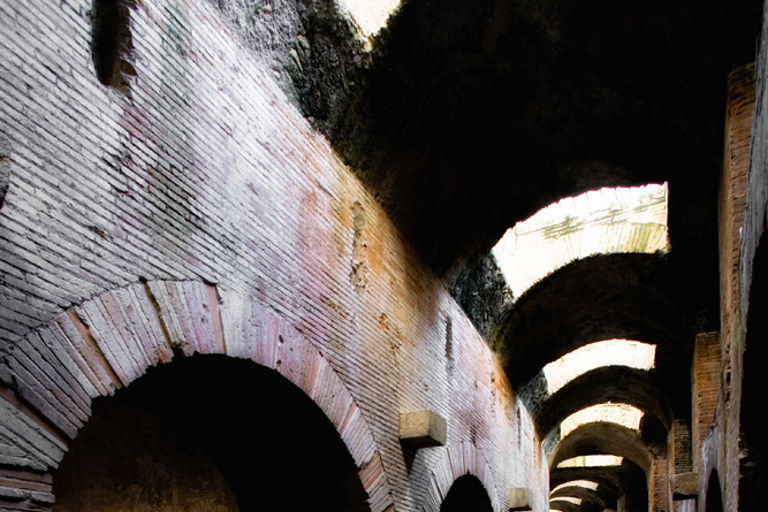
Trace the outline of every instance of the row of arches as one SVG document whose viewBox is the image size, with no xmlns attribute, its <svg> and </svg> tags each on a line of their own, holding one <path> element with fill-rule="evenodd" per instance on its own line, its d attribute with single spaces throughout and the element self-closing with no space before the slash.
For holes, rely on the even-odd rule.
<svg viewBox="0 0 768 512">
<path fill-rule="evenodd" d="M 495 347 L 515 353 L 506 360 L 507 372 L 531 411 L 550 463 L 550 506 L 557 510 L 663 510 L 672 505 L 681 510 L 695 510 L 696 500 L 686 493 L 697 492 L 704 501 L 699 510 L 723 510 L 723 501 L 717 461 L 697 467 L 691 435 L 691 424 L 702 419 L 691 416 L 693 385 L 688 371 L 693 361 L 692 333 L 666 274 L 667 256 L 659 253 L 644 254 L 608 253 L 569 259 L 527 290 L 501 322 L 494 339 Z M 746 346 L 750 356 L 745 359 L 740 414 L 740 455 L 739 509 L 752 510 L 760 483 L 766 478 L 760 468 L 764 453 L 758 430 L 759 369 L 764 361 L 761 339 L 765 337 L 762 311 L 764 307 L 764 255 L 758 248 L 748 301 L 743 304 L 746 314 Z M 702 491 L 690 491 L 694 487 L 675 486 L 672 479 L 697 479 Z M 607 338 L 611 336 L 632 336 L 632 340 Z M 704 427 L 716 428 L 712 418 Z"/>
<path fill-rule="evenodd" d="M 666 510 L 672 499 L 668 481 L 675 473 L 692 471 L 691 464 L 676 459 L 690 458 L 691 386 L 690 375 L 679 368 L 690 368 L 694 350 L 687 340 L 692 338 L 670 271 L 669 238 L 667 232 L 667 184 L 632 188 L 601 189 L 556 202 L 509 230 L 492 251 L 510 286 L 522 292 L 496 329 L 492 343 L 506 356 L 505 369 L 530 411 L 550 467 L 550 507 L 555 510 L 620 511 Z M 671 438 L 688 436 L 687 455 L 669 449 Z M 532 261 L 539 277 L 527 276 Z"/>
</svg>

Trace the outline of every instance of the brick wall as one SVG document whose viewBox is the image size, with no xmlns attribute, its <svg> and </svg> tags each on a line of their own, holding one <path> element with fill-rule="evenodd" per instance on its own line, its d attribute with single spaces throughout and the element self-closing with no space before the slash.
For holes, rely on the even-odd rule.
<svg viewBox="0 0 768 512">
<path fill-rule="evenodd" d="M 719 333 L 704 333 L 697 336 L 695 342 L 692 372 L 692 395 L 693 399 L 692 410 L 692 447 L 693 467 L 694 471 L 699 471 L 701 467 L 701 453 L 703 444 L 710 431 L 715 425 L 715 415 L 722 391 L 721 384 L 721 350 Z"/>
<path fill-rule="evenodd" d="M 654 459 L 652 463 L 647 475 L 649 497 L 648 498 L 649 510 L 653 512 L 664 512 L 672 510 L 672 504 L 670 492 L 669 463 L 668 459 Z"/>
<path fill-rule="evenodd" d="M 723 399 L 718 406 L 721 430 L 716 430 L 716 436 L 723 436 L 720 446 L 724 453 L 720 460 L 725 510 L 734 512 L 738 507 L 739 453 L 738 438 L 739 411 L 741 391 L 741 370 L 743 335 L 739 274 L 741 232 L 745 216 L 747 173 L 750 162 L 750 147 L 755 97 L 755 72 L 752 64 L 733 71 L 729 77 L 725 132 L 725 152 L 719 192 L 721 329 L 721 338 Z"/>
<path fill-rule="evenodd" d="M 139 345 L 107 361 L 78 361 L 104 368 L 105 374 L 83 380 L 79 363 L 39 341 L 59 322 L 69 321 L 85 343 L 95 325 L 78 325 L 76 321 L 108 312 L 104 298 L 140 293 L 145 283 L 186 282 L 215 287 L 222 313 L 224 345 L 229 313 L 258 310 L 272 315 L 321 353 L 367 424 L 397 510 L 416 510 L 428 496 L 431 475 L 449 448 L 422 449 L 409 469 L 397 438 L 399 412 L 428 408 L 448 419 L 448 446 L 468 443 L 484 456 L 503 509 L 508 487 L 534 487 L 534 509 L 546 510 L 547 471 L 529 414 L 515 399 L 497 359 L 435 277 L 431 275 L 373 199 L 287 99 L 260 58 L 242 47 L 204 0 L 140 1 L 130 9 L 130 69 L 121 87 L 104 86 L 97 78 L 90 50 L 90 0 L 0 2 L 0 134 L 7 140 L 10 187 L 0 214 L 0 347 L 3 414 L 0 429 L 10 432 L 0 447 L 9 467 L 24 467 L 6 478 L 25 483 L 2 485 L 17 493 L 7 501 L 17 508 L 47 506 L 45 471 L 56 466 L 68 441 L 89 416 L 89 399 L 138 378 L 143 372 Z M 93 342 L 112 348 L 117 334 Z M 171 357 L 167 349 L 158 349 L 156 363 Z M 180 341 L 156 335 L 162 347 Z M 222 349 L 214 341 L 197 348 Z"/>
</svg>

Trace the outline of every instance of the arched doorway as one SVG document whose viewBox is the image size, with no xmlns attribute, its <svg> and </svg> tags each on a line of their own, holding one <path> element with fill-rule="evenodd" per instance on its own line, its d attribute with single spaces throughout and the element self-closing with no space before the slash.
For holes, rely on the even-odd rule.
<svg viewBox="0 0 768 512">
<path fill-rule="evenodd" d="M 81 431 L 54 476 L 55 511 L 94 510 L 200 510 L 213 511 L 266 509 L 292 511 L 313 509 L 358 512 L 368 512 L 367 495 L 361 483 L 355 463 L 331 421 L 305 393 L 277 372 L 249 361 L 214 355 L 197 355 L 154 368 L 114 396 L 95 400 L 93 416 Z"/>
<path fill-rule="evenodd" d="M 440 512 L 493 512 L 491 500 L 485 488 L 479 479 L 473 475 L 468 474 L 458 478 L 453 484 L 440 507 Z"/>
</svg>

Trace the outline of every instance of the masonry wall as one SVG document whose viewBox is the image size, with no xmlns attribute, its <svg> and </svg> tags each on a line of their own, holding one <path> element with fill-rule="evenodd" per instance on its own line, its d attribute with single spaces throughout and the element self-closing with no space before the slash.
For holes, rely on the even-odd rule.
<svg viewBox="0 0 768 512">
<path fill-rule="evenodd" d="M 742 302 L 739 291 L 740 242 L 744 224 L 752 124 L 755 105 L 755 71 L 754 64 L 735 69 L 729 77 L 726 111 L 724 161 L 719 190 L 719 218 L 721 325 L 721 367 L 722 389 L 720 393 L 712 435 L 717 449 L 710 449 L 707 462 L 719 471 L 725 510 L 734 511 L 738 509 L 739 454 L 738 434 L 743 348 Z M 709 477 L 709 470 L 700 471 L 700 488 L 705 490 Z"/>
<path fill-rule="evenodd" d="M 766 33 L 764 4 L 763 26 L 756 59 L 756 84 L 754 118 L 750 151 L 750 164 L 748 173 L 744 224 L 741 232 L 739 262 L 740 321 L 743 328 L 738 343 L 739 354 L 742 360 L 741 371 L 736 378 L 741 391 L 738 412 L 731 410 L 730 425 L 735 425 L 735 414 L 739 414 L 739 429 L 730 428 L 731 445 L 739 445 L 738 461 L 732 461 L 729 471 L 734 473 L 737 462 L 739 466 L 739 508 L 744 511 L 757 510 L 762 506 L 760 499 L 768 477 L 765 472 L 766 448 L 764 440 L 764 428 L 761 411 L 764 400 L 763 391 L 764 387 L 763 372 L 768 358 L 765 346 L 765 292 L 766 288 L 765 275 L 765 232 L 768 221 L 768 141 L 766 107 L 768 92 L 766 77 L 768 70 L 768 37 Z"/>
<path fill-rule="evenodd" d="M 281 92 L 272 72 L 242 46 L 204 0 L 139 1 L 129 7 L 130 39 L 124 40 L 121 74 L 111 86 L 98 81 L 91 53 L 90 0 L 0 2 L 0 131 L 9 186 L 0 214 L 0 354 L 5 363 L 0 369 L 0 460 L 4 508 L 50 507 L 50 476 L 67 444 L 88 418 L 87 398 L 112 390 L 83 388 L 83 413 L 67 415 L 55 401 L 70 399 L 53 372 L 77 388 L 63 361 L 35 349 L 35 335 L 63 319 L 83 320 L 76 306 L 103 307 L 105 299 L 159 280 L 197 282 L 213 290 L 225 325 L 234 312 L 256 307 L 277 317 L 312 345 L 338 376 L 369 424 L 396 510 L 419 510 L 450 447 L 471 446 L 490 474 L 496 507 L 505 508 L 509 486 L 535 489 L 534 510 L 546 510 L 547 469 L 528 414 L 514 396 L 500 366 L 477 332 L 435 277 L 431 275 L 372 198 Z M 429 408 L 448 419 L 448 447 L 419 450 L 409 466 L 397 437 L 399 413 Z"/>
</svg>

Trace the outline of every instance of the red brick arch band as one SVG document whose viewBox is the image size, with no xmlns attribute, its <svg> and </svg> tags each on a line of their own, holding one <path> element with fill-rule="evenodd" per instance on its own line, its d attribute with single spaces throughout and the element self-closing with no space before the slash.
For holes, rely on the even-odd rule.
<svg viewBox="0 0 768 512">
<path fill-rule="evenodd" d="M 277 371 L 305 392 L 333 423 L 357 466 L 360 479 L 367 493 L 371 512 L 394 510 L 392 494 L 371 430 L 350 392 L 322 354 L 300 333 L 285 320 L 262 304 L 245 300 L 235 304 L 221 304 L 214 286 L 197 281 L 158 281 L 138 283 L 103 293 L 65 311 L 42 327 L 26 335 L 5 359 L 0 375 L 3 381 L 12 383 L 15 393 L 6 391 L 0 395 L 0 510 L 46 510 L 53 505 L 50 470 L 55 469 L 67 450 L 67 444 L 91 416 L 91 399 L 111 394 L 143 375 L 150 366 L 171 361 L 176 350 L 186 354 L 221 354 L 250 360 Z"/>
</svg>

